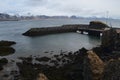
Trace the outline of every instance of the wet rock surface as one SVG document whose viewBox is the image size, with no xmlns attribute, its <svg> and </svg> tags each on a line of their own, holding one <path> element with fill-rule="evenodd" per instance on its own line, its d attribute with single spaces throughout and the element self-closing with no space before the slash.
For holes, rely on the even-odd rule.
<svg viewBox="0 0 120 80">
<path fill-rule="evenodd" d="M 40 58 L 40 62 L 44 61 L 46 61 L 46 65 L 45 62 L 43 63 L 45 64 L 39 63 L 31 63 L 34 61 L 29 62 L 31 61 L 25 60 L 29 58 L 26 58 L 22 59 L 22 62 L 17 63 L 18 68 L 19 66 L 20 73 L 21 75 L 20 76 L 22 80 L 26 79 L 27 80 L 32 80 L 36 79 L 40 72 L 41 73 L 42 73 L 46 75 L 49 80 L 83 80 L 83 64 L 84 56 L 87 51 L 85 48 L 84 48 L 80 49 L 80 50 L 73 53 L 74 52 L 70 52 L 67 54 L 54 55 L 51 59 L 47 58 L 48 57 L 43 57 L 41 58 L 37 57 L 38 61 Z M 49 59 L 49 61 L 47 60 Z"/>
<path fill-rule="evenodd" d="M 16 42 L 12 41 L 7 41 L 4 40 L 0 41 L 0 46 L 10 46 L 16 44 Z"/>
<path fill-rule="evenodd" d="M 3 59 L 0 59 L 0 70 L 3 70 L 3 66 L 7 64 L 8 62 L 9 61 L 5 58 L 1 58 Z"/>
<path fill-rule="evenodd" d="M 48 80 L 112 80 L 112 79 L 109 78 L 114 78 L 113 80 L 118 80 L 119 76 L 119 60 L 120 54 L 115 52 L 114 53 L 112 52 L 110 53 L 105 49 L 101 47 L 96 47 L 91 50 L 89 50 L 89 51 L 84 48 L 82 48 L 79 50 L 75 52 L 68 52 L 67 54 L 63 54 L 65 53 L 61 51 L 59 55 L 53 55 L 52 57 L 48 57 L 32 56 L 32 55 L 28 57 L 19 57 L 18 59 L 22 60 L 20 61 L 22 62 L 16 62 L 16 64 L 18 67 L 19 71 L 11 71 L 11 75 L 15 75 L 13 76 L 15 80 L 41 80 L 39 79 Z M 7 64 L 7 60 L 6 59 L 2 59 L 0 62 L 2 61 L 5 66 Z M 8 77 L 10 75 L 5 74 L 4 77 Z M 3 66 L 0 66 L 0 69 L 3 70 Z M 110 73 L 112 74 L 109 74 Z"/>
<path fill-rule="evenodd" d="M 42 57 L 40 58 L 36 58 L 37 61 L 41 62 L 42 61 L 47 62 L 51 59 L 47 57 Z"/>
<path fill-rule="evenodd" d="M 17 43 L 13 41 L 0 41 L 0 56 L 5 56 L 11 54 L 15 52 L 15 49 L 12 47 L 11 46 Z"/>
<path fill-rule="evenodd" d="M 17 65 L 19 69 L 20 75 L 20 79 L 25 80 L 33 80 L 37 79 L 39 80 L 38 76 L 40 76 L 40 73 L 44 74 L 44 78 L 43 76 L 41 79 L 49 80 L 111 80 L 113 79 L 109 79 L 114 77 L 114 79 L 113 80 L 120 80 L 118 79 L 119 77 L 119 60 L 120 54 L 114 53 L 110 53 L 103 48 L 99 47 L 96 47 L 89 51 L 84 48 L 81 49 L 75 52 L 68 52 L 68 54 L 64 54 L 62 53 L 58 55 L 54 55 L 51 57 L 37 57 L 39 56 L 34 57 L 30 56 L 30 57 L 19 58 L 23 61 L 22 62 L 18 62 Z M 35 63 L 34 62 L 35 60 L 39 62 Z M 113 59 L 119 59 L 117 60 L 113 61 L 115 60 Z M 108 74 L 111 73 L 113 74 Z M 114 70 L 111 70 L 112 69 Z"/>
<path fill-rule="evenodd" d="M 0 56 L 5 56 L 11 54 L 13 54 L 15 51 L 15 49 L 11 47 L 6 46 L 5 48 L 5 46 L 3 47 L 0 46 Z"/>
</svg>

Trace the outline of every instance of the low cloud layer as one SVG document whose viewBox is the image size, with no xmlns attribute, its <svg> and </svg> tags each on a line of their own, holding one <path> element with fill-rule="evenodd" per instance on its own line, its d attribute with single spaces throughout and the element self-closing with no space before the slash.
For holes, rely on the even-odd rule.
<svg viewBox="0 0 120 80">
<path fill-rule="evenodd" d="M 49 15 L 66 15 L 71 16 L 69 15 L 85 16 L 85 17 L 90 16 L 95 16 L 104 17 L 106 16 L 106 12 L 110 11 L 109 12 L 109 16 L 114 17 L 119 17 L 120 19 L 120 10 L 118 9 L 119 7 L 120 0 L 4 0 L 4 2 L 1 0 L 0 1 L 0 11 L 3 12 L 15 14 L 27 15 L 25 14 L 30 13 L 34 15 L 44 15 L 42 14 Z"/>
</svg>

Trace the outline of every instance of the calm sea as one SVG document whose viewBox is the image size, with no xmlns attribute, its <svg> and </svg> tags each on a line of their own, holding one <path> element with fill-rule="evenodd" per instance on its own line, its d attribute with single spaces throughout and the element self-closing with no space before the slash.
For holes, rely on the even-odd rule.
<svg viewBox="0 0 120 80">
<path fill-rule="evenodd" d="M 65 52 L 66 51 L 75 51 L 83 47 L 90 49 L 95 46 L 100 45 L 100 39 L 95 37 L 93 37 L 83 34 L 73 33 L 69 33 L 55 34 L 42 36 L 36 37 L 30 37 L 24 36 L 21 34 L 25 32 L 29 29 L 35 27 L 49 27 L 58 26 L 66 24 L 90 24 L 88 23 L 92 20 L 84 19 L 47 19 L 43 20 L 37 20 L 19 21 L 10 21 L 0 22 L 0 40 L 9 40 L 17 42 L 17 44 L 13 46 L 15 48 L 16 52 L 13 54 L 6 57 L 10 57 L 26 56 L 33 55 L 49 55 L 53 53 L 54 54 L 59 54 L 59 53 L 61 50 Z M 108 21 L 115 27 L 119 27 L 120 23 L 120 21 L 118 20 L 110 20 L 112 21 Z M 46 51 L 50 53 L 45 53 Z"/>
</svg>

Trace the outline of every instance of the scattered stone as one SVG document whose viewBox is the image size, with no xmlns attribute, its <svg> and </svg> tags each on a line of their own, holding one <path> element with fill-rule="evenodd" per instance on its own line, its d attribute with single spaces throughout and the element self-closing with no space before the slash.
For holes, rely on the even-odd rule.
<svg viewBox="0 0 120 80">
<path fill-rule="evenodd" d="M 47 51 L 43 52 L 46 53 L 50 53 Z"/>
<path fill-rule="evenodd" d="M 28 56 L 30 57 L 20 57 L 18 58 L 24 61 L 31 63 L 33 59 L 32 56 Z"/>
<path fill-rule="evenodd" d="M 9 77 L 9 75 L 8 74 L 4 74 L 3 77 Z"/>
<path fill-rule="evenodd" d="M 1 58 L 3 59 L 0 59 L 0 65 L 6 65 L 8 62 L 9 61 L 5 58 Z"/>
<path fill-rule="evenodd" d="M 7 64 L 8 62 L 9 61 L 5 58 L 1 58 L 3 59 L 0 59 L 0 70 L 3 70 L 3 66 Z"/>
<path fill-rule="evenodd" d="M 48 58 L 49 57 L 42 57 L 40 58 L 36 58 L 37 61 L 41 62 L 42 61 L 47 62 L 52 59 Z"/>
</svg>

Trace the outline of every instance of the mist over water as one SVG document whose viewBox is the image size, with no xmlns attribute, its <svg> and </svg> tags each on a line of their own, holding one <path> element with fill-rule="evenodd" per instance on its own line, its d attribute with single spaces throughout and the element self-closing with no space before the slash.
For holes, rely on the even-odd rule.
<svg viewBox="0 0 120 80">
<path fill-rule="evenodd" d="M 42 27 L 51 27 L 58 26 L 66 24 L 90 24 L 88 23 L 92 20 L 82 19 L 48 19 L 44 20 L 38 20 L 20 21 L 12 21 L 0 22 L 0 40 L 11 40 L 17 42 L 17 44 L 13 46 L 15 48 L 16 52 L 14 54 L 7 56 L 10 57 L 26 56 L 33 55 L 49 55 L 43 52 L 47 51 L 49 52 L 54 51 L 53 54 L 58 54 L 61 50 L 66 51 L 75 51 L 83 47 L 90 49 L 95 46 L 100 45 L 100 39 L 98 38 L 89 36 L 84 34 L 72 33 L 70 33 L 54 34 L 48 35 L 35 37 L 31 37 L 23 36 L 22 34 L 31 28 Z M 120 21 L 113 21 L 115 20 L 108 22 L 111 23 L 113 27 L 119 27 L 120 24 L 119 23 Z"/>
</svg>

